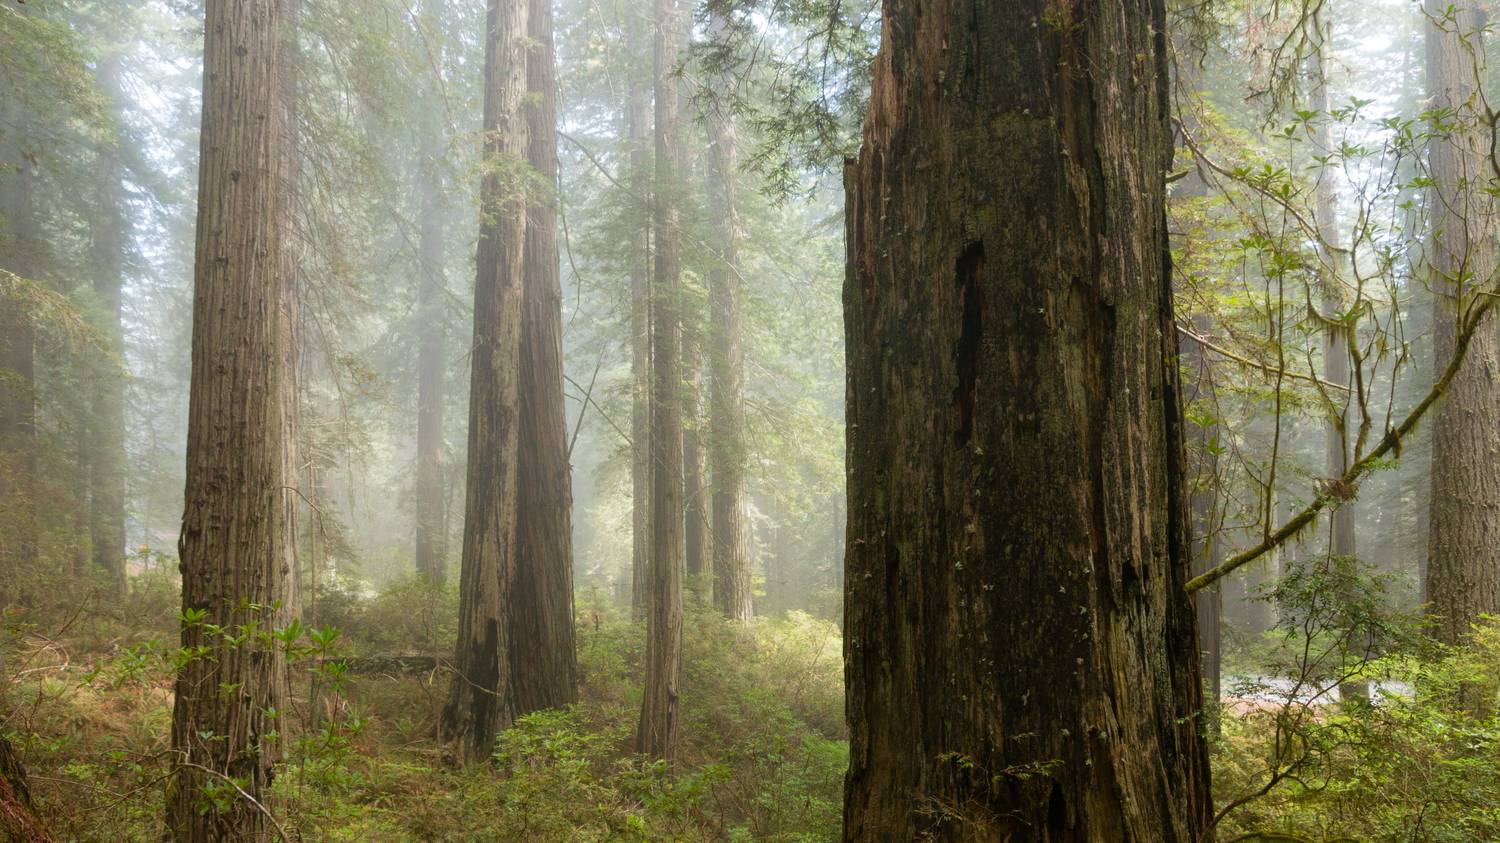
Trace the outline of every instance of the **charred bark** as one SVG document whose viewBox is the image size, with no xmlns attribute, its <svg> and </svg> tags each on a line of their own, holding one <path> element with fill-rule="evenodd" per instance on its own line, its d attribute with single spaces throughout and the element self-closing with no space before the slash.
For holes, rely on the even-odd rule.
<svg viewBox="0 0 1500 843">
<path fill-rule="evenodd" d="M 1157 0 L 1068 4 L 979 2 L 888 3 L 862 152 L 846 169 L 848 268 L 845 286 L 849 484 L 845 644 L 851 764 L 846 781 L 845 840 L 969 839 L 1195 841 L 1208 836 L 1210 800 L 1192 605 L 1184 589 L 1190 562 L 1177 347 L 1169 286 L 1164 177 L 1170 155 L 1163 5 Z"/>
</svg>

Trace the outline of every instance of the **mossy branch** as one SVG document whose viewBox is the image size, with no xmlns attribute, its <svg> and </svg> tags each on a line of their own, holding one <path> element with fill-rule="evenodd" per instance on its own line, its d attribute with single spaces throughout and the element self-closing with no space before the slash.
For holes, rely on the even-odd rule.
<svg viewBox="0 0 1500 843">
<path fill-rule="evenodd" d="M 1479 298 L 1462 324 L 1462 330 L 1456 338 L 1454 353 L 1441 375 L 1421 401 L 1412 409 L 1398 426 L 1388 431 L 1371 452 L 1359 459 L 1335 482 L 1325 484 L 1313 501 L 1276 530 L 1265 535 L 1258 544 L 1231 557 L 1221 564 L 1189 580 L 1185 587 L 1191 593 L 1213 585 L 1235 570 L 1277 548 L 1312 523 L 1319 513 L 1341 496 L 1330 491 L 1356 489 L 1359 482 L 1393 452 L 1399 455 L 1400 445 L 1425 415 L 1445 393 L 1464 362 L 1470 342 L 1496 301 L 1494 293 L 1486 293 Z"/>
</svg>

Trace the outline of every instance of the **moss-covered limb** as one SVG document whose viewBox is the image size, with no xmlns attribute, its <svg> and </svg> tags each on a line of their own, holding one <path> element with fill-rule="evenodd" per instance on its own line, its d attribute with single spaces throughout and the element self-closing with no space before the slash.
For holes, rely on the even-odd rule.
<svg viewBox="0 0 1500 843">
<path fill-rule="evenodd" d="M 1477 300 L 1473 308 L 1463 321 L 1463 328 L 1457 337 L 1454 353 L 1441 375 L 1428 392 L 1398 426 L 1388 431 L 1371 452 L 1356 461 L 1343 476 L 1329 482 L 1311 502 L 1279 528 L 1267 534 L 1260 542 L 1230 558 L 1220 565 L 1188 581 L 1185 588 L 1191 593 L 1212 585 L 1234 571 L 1282 545 L 1310 524 L 1331 502 L 1349 496 L 1341 490 L 1351 490 L 1389 454 L 1399 454 L 1400 445 L 1427 413 L 1445 393 L 1461 367 L 1470 344 L 1487 314 L 1497 301 L 1494 295 L 1485 295 Z"/>
</svg>

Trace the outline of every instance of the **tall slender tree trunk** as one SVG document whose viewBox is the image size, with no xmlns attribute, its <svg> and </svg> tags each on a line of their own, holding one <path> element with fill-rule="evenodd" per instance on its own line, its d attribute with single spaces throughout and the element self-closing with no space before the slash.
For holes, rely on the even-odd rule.
<svg viewBox="0 0 1500 843">
<path fill-rule="evenodd" d="M 1193 576 L 1216 568 L 1222 560 L 1221 544 L 1216 534 L 1214 489 L 1218 481 L 1216 471 L 1217 461 L 1210 449 L 1217 436 L 1216 426 L 1194 428 L 1191 433 L 1198 440 L 1190 454 L 1199 458 L 1190 461 L 1188 475 L 1191 486 L 1189 502 L 1193 547 Z M 1222 695 L 1222 657 L 1221 628 L 1223 612 L 1223 597 L 1220 585 L 1199 590 L 1193 597 L 1197 619 L 1201 673 L 1208 699 L 1217 701 Z M 1199 343 L 1189 342 L 1186 351 L 1190 376 L 1186 405 L 1198 400 L 1213 401 L 1213 384 L 1205 349 Z M 1195 328 L 1202 337 L 1211 330 L 1207 319 L 1195 320 Z"/>
<path fill-rule="evenodd" d="M 1170 162 L 1164 8 L 1160 0 L 1117 0 L 1083 4 L 941 0 L 920 5 L 887 2 L 861 156 L 846 167 L 848 270 L 845 285 L 849 483 L 845 645 L 850 750 L 844 840 L 1198 841 L 1208 837 L 1211 808 L 1192 604 L 1184 589 L 1191 565 L 1177 350 L 1169 283 L 1164 174 Z"/>
<path fill-rule="evenodd" d="M 708 115 L 708 194 L 710 213 L 718 222 L 717 262 L 711 264 L 707 277 L 709 290 L 710 372 L 710 438 L 709 457 L 712 475 L 712 566 L 714 603 L 726 618 L 744 621 L 753 617 L 752 585 L 745 519 L 745 460 L 744 354 L 738 250 L 738 221 L 735 189 L 738 161 L 735 123 L 726 106 Z M 716 35 L 722 34 L 728 25 L 719 9 L 710 25 Z"/>
<path fill-rule="evenodd" d="M 563 387 L 561 302 L 555 185 L 557 181 L 556 90 L 552 0 L 529 0 L 528 30 L 531 48 L 527 58 L 528 95 L 525 111 L 529 161 L 538 183 L 528 193 L 524 263 L 525 281 L 522 318 L 518 484 L 518 549 L 511 609 L 512 679 L 517 715 L 577 701 L 571 534 L 571 481 Z"/>
<path fill-rule="evenodd" d="M 704 390 L 704 323 L 696 308 L 686 313 L 688 299 L 684 296 L 682 319 L 682 356 L 684 375 L 681 393 L 683 425 L 684 519 L 684 556 L 687 587 L 695 602 L 706 602 L 711 590 L 710 508 L 702 394 Z"/>
<path fill-rule="evenodd" d="M 1280 621 L 1279 605 L 1271 595 L 1281 580 L 1286 559 L 1294 550 L 1294 544 L 1285 544 L 1267 553 L 1252 571 L 1251 588 L 1253 630 L 1260 632 L 1275 629 Z M 1275 524 L 1283 524 L 1296 514 L 1295 503 L 1273 489 L 1271 500 L 1271 512 Z"/>
<path fill-rule="evenodd" d="M 1222 559 L 1221 545 L 1216 536 L 1214 512 L 1217 461 L 1211 449 L 1217 437 L 1217 425 L 1193 425 L 1186 433 L 1192 438 L 1187 473 L 1190 485 L 1189 508 L 1193 541 L 1193 576 L 1215 568 Z M 1195 593 L 1194 601 L 1198 625 L 1198 640 L 1201 668 L 1209 699 L 1218 700 L 1221 694 L 1221 629 L 1224 597 L 1218 584 Z M 1189 376 L 1185 405 L 1189 406 L 1199 401 L 1214 404 L 1213 375 L 1206 350 L 1199 342 L 1189 342 L 1183 352 Z M 1179 75 L 1176 87 L 1190 97 L 1198 84 L 1198 66 L 1191 59 L 1191 48 L 1179 34 L 1177 54 L 1182 57 L 1175 65 Z M 1180 198 L 1198 198 L 1208 195 L 1208 186 L 1194 165 L 1177 186 L 1174 195 Z M 1198 130 L 1197 115 L 1190 107 L 1179 114 L 1184 132 L 1191 134 Z M 1212 333 L 1212 323 L 1206 315 L 1194 319 L 1194 332 L 1205 337 Z"/>
<path fill-rule="evenodd" d="M 652 540 L 648 582 L 647 640 L 642 708 L 637 733 L 637 750 L 651 757 L 673 759 L 677 748 L 682 660 L 684 545 L 682 450 L 680 343 L 680 262 L 681 214 L 678 205 L 681 154 L 675 69 L 678 53 L 679 11 L 674 0 L 654 0 L 654 109 L 655 167 L 653 217 L 655 243 L 651 306 L 652 366 L 651 482 Z"/>
<path fill-rule="evenodd" d="M 445 219 L 442 191 L 443 122 L 436 118 L 435 103 L 425 107 L 423 150 L 417 173 L 417 189 L 420 201 L 418 311 L 420 341 L 418 355 L 417 456 L 415 487 L 415 566 L 419 575 L 430 584 L 441 585 L 446 577 L 447 533 L 443 464 L 446 338 Z M 432 26 L 437 34 L 444 14 L 444 0 L 425 0 L 423 26 Z M 436 65 L 442 66 L 442 38 L 433 36 Z"/>
<path fill-rule="evenodd" d="M 696 605 L 706 603 L 711 594 L 711 506 L 708 478 L 705 388 L 705 357 L 707 345 L 705 314 L 698 296 L 685 291 L 679 298 L 679 322 L 682 340 L 681 345 L 682 386 L 680 391 L 683 434 L 683 453 L 684 555 L 687 591 Z M 680 148 L 677 163 L 677 186 L 683 203 L 687 201 L 687 185 L 693 183 L 693 175 L 700 162 L 695 151 L 690 150 L 679 138 Z M 690 10 L 674 21 L 681 29 L 672 36 L 680 46 L 688 43 Z M 679 118 L 691 108 L 691 101 L 683 87 L 677 84 Z"/>
<path fill-rule="evenodd" d="M 263 839 L 272 831 L 262 807 L 231 791 L 224 800 L 211 798 L 230 778 L 249 796 L 264 803 L 281 752 L 286 681 L 283 648 L 261 634 L 284 626 L 291 571 L 286 552 L 284 385 L 286 363 L 281 276 L 285 217 L 278 196 L 284 184 L 287 152 L 282 123 L 282 5 L 274 0 L 209 0 L 205 27 L 204 82 L 194 280 L 194 311 L 184 516 L 179 544 L 184 622 L 181 637 L 184 650 L 205 649 L 178 670 L 171 745 L 178 765 L 167 796 L 167 827 L 179 841 Z"/>
<path fill-rule="evenodd" d="M 651 550 L 652 433 L 651 428 L 652 343 L 650 301 L 651 262 L 648 223 L 635 225 L 630 258 L 632 371 L 632 547 L 629 592 L 633 618 L 644 619 L 647 606 L 647 576 Z M 632 190 L 638 202 L 650 194 L 650 153 L 647 140 L 651 117 L 648 99 L 638 82 L 631 80 L 627 118 Z M 647 208 L 641 209 L 644 220 Z"/>
<path fill-rule="evenodd" d="M 125 244 L 128 232 L 124 203 L 123 167 L 121 157 L 124 126 L 119 125 L 115 136 L 104 144 L 95 166 L 95 209 L 90 219 L 92 286 L 100 309 L 98 329 L 121 361 L 117 364 L 107 363 L 96 366 L 86 444 L 89 496 L 89 530 L 93 566 L 109 575 L 118 597 L 126 591 L 125 550 L 125 387 L 122 325 L 121 321 Z M 120 117 L 121 89 L 121 56 L 114 51 L 98 62 L 99 87 L 117 121 Z"/>
<path fill-rule="evenodd" d="M 1318 181 L 1315 198 L 1315 205 L 1325 268 L 1321 284 L 1323 317 L 1340 323 L 1324 330 L 1324 354 L 1322 379 L 1337 387 L 1349 387 L 1350 359 L 1346 333 L 1342 328 L 1341 316 L 1345 305 L 1339 239 L 1335 188 L 1331 180 L 1325 178 Z M 1333 145 L 1329 123 L 1326 57 L 1326 37 L 1320 36 L 1320 42 L 1312 55 L 1312 84 L 1310 103 L 1313 110 L 1325 117 L 1318 124 L 1316 144 L 1319 154 L 1330 154 Z M 1340 410 L 1330 415 L 1325 427 L 1325 471 L 1329 477 L 1342 477 L 1348 468 L 1350 457 L 1346 434 L 1350 411 L 1350 401 L 1345 401 Z M 1356 550 L 1353 528 L 1354 512 L 1352 504 L 1345 502 L 1331 510 L 1331 551 L 1334 556 L 1354 557 Z M 1317 28 L 1323 32 L 1323 24 L 1317 23 Z"/>
<path fill-rule="evenodd" d="M 32 318 L 18 302 L 0 302 L 0 527 L 0 571 L 0 597 L 7 602 L 16 597 L 17 573 L 30 570 L 37 557 L 37 531 L 35 502 L 35 338 Z M 0 268 L 24 279 L 37 280 L 43 248 L 34 195 L 35 174 L 39 156 L 33 131 L 33 117 L 19 99 L 0 104 L 9 130 L 0 140 L 4 166 L 0 166 L 0 212 L 7 226 L 0 244 Z M 28 14 L 25 5 L 11 10 L 16 14 Z"/>
<path fill-rule="evenodd" d="M 300 488 L 302 456 L 300 361 L 302 306 L 302 283 L 299 215 L 301 159 L 299 99 L 301 0 L 280 0 L 283 7 L 283 26 L 280 42 L 282 54 L 282 114 L 286 151 L 283 186 L 279 194 L 283 241 L 281 252 L 281 321 L 283 336 L 281 348 L 284 358 L 281 386 L 285 486 L 280 490 L 287 527 L 284 538 L 290 570 L 287 605 L 292 616 L 301 617 L 304 598 L 299 543 L 298 521 L 303 508 L 303 494 Z"/>
<path fill-rule="evenodd" d="M 682 380 L 679 394 L 683 436 L 683 498 L 685 586 L 695 604 L 706 603 L 711 592 L 711 535 L 705 404 L 705 354 L 707 350 L 705 315 L 698 295 L 684 290 L 678 299 L 678 320 L 681 339 L 680 352 Z M 682 142 L 679 125 L 678 153 L 675 167 L 679 210 L 688 200 L 688 188 L 700 163 L 697 153 Z M 681 51 L 688 51 L 693 9 L 690 5 L 685 12 L 679 12 L 673 22 L 680 29 L 671 36 Z M 677 112 L 680 121 L 693 105 L 684 85 L 674 85 L 678 99 Z"/>
<path fill-rule="evenodd" d="M 442 717 L 442 737 L 455 743 L 459 757 L 472 762 L 489 758 L 496 732 L 508 726 L 515 717 L 512 689 L 510 624 L 506 616 L 512 601 L 511 584 L 517 549 L 517 456 L 519 429 L 519 357 L 525 277 L 523 263 L 526 232 L 525 184 L 515 176 L 511 162 L 524 160 L 528 151 L 525 128 L 527 0 L 489 0 L 485 34 L 484 165 L 475 293 L 465 523 L 461 566 L 459 634 L 454 663 L 456 672 Z"/>
<path fill-rule="evenodd" d="M 1434 361 L 1439 374 L 1453 356 L 1458 323 L 1477 302 L 1476 292 L 1491 285 L 1496 269 L 1496 227 L 1494 198 L 1488 191 L 1495 177 L 1490 158 L 1492 140 L 1476 86 L 1487 79 L 1483 35 L 1485 16 L 1472 1 L 1426 0 L 1426 56 L 1429 109 L 1446 111 L 1451 133 L 1430 141 L 1429 155 L 1432 232 L 1428 261 L 1434 298 Z M 1427 592 L 1437 637 L 1448 644 L 1462 644 L 1480 615 L 1500 613 L 1500 383 L 1500 335 L 1491 327 L 1475 332 L 1460 370 L 1448 387 L 1433 428 L 1428 579 Z"/>
<path fill-rule="evenodd" d="M 1343 256 L 1341 252 L 1335 188 L 1331 178 L 1318 179 L 1315 191 L 1315 215 L 1321 241 L 1319 248 L 1322 265 L 1320 287 L 1322 316 L 1328 322 L 1324 325 L 1322 379 L 1336 388 L 1329 391 L 1335 401 L 1343 401 L 1328 416 L 1324 427 L 1326 477 L 1343 477 L 1350 465 L 1349 425 L 1354 398 L 1345 391 L 1350 383 L 1351 367 L 1348 337 L 1342 318 L 1345 307 Z M 1318 33 L 1318 43 L 1310 58 L 1312 87 L 1309 100 L 1310 108 L 1320 115 L 1314 140 L 1315 154 L 1329 155 L 1334 153 L 1330 123 L 1327 68 L 1328 28 L 1316 13 L 1312 22 Z M 1346 499 L 1331 509 L 1328 524 L 1328 556 L 1333 559 L 1355 559 L 1357 550 L 1354 529 L 1354 504 Z M 1341 697 L 1369 699 L 1369 685 L 1364 680 L 1351 680 L 1340 684 Z"/>
<path fill-rule="evenodd" d="M 93 557 L 91 535 L 92 514 L 90 505 L 91 459 L 93 430 L 87 419 L 79 419 L 75 454 L 73 482 L 73 511 L 72 570 L 74 578 L 81 581 L 88 578 Z"/>
</svg>

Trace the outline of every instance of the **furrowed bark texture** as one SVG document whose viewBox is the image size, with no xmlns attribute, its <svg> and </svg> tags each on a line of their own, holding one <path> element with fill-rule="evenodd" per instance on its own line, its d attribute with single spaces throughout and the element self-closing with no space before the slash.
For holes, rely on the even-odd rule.
<svg viewBox="0 0 1500 843">
<path fill-rule="evenodd" d="M 1476 334 L 1440 406 L 1433 430 L 1428 576 L 1426 592 L 1438 639 L 1453 645 L 1462 643 L 1481 614 L 1500 613 L 1500 383 L 1500 340 L 1490 319 Z M 1426 60 L 1430 109 L 1450 109 L 1451 135 L 1432 139 L 1429 154 L 1432 226 L 1429 261 L 1434 302 L 1434 357 L 1439 375 L 1454 353 L 1458 314 L 1472 307 L 1478 291 L 1491 285 L 1496 268 L 1494 198 L 1486 191 L 1494 177 L 1489 159 L 1490 143 L 1484 114 L 1475 111 L 1481 100 L 1475 81 L 1485 79 L 1483 34 L 1484 16 L 1471 2 L 1427 1 Z"/>
<path fill-rule="evenodd" d="M 446 321 L 444 317 L 446 292 L 444 223 L 445 219 L 442 186 L 443 124 L 436 114 L 436 101 L 427 108 L 422 161 L 417 173 L 421 217 L 418 248 L 420 276 L 416 293 L 419 324 L 417 435 L 417 458 L 415 484 L 415 568 L 426 582 L 439 585 L 446 579 L 447 531 L 443 468 Z M 427 0 L 423 7 L 426 26 L 436 26 L 442 19 L 444 4 L 441 0 Z M 433 38 L 436 64 L 441 67 L 441 39 Z"/>
<path fill-rule="evenodd" d="M 706 602 L 710 589 L 710 512 L 702 394 L 704 389 L 703 365 L 705 324 L 696 308 L 694 313 L 683 312 L 682 351 L 684 378 L 681 392 L 683 423 L 684 518 L 684 556 L 687 587 L 695 602 Z M 682 302 L 686 311 L 687 302 L 684 298 Z"/>
<path fill-rule="evenodd" d="M 710 362 L 710 463 L 712 478 L 712 562 L 713 596 L 716 607 L 727 618 L 744 621 L 753 618 L 752 585 L 745 519 L 745 457 L 744 355 L 740 304 L 743 293 L 739 277 L 737 214 L 734 183 L 738 168 L 736 129 L 732 115 L 725 113 L 709 114 L 708 193 L 710 211 L 719 222 L 718 239 L 719 262 L 712 265 L 708 273 L 711 345 Z M 719 16 L 710 24 L 719 32 L 728 24 Z"/>
<path fill-rule="evenodd" d="M 678 100 L 674 70 L 678 52 L 678 11 L 674 0 L 654 0 L 655 189 L 653 207 L 655 246 L 651 302 L 652 368 L 651 479 L 652 543 L 648 571 L 647 643 L 642 707 L 637 733 L 637 751 L 652 757 L 671 759 L 675 754 L 678 735 L 682 656 L 684 552 L 682 429 L 680 409 L 680 259 L 681 215 L 677 203 L 677 181 L 680 172 L 681 152 L 678 137 Z"/>
<path fill-rule="evenodd" d="M 506 614 L 513 599 L 510 588 L 517 544 L 517 450 L 519 430 L 518 364 L 524 279 L 523 257 L 526 228 L 524 186 L 516 175 L 516 163 L 526 160 L 527 146 L 522 105 L 526 91 L 527 8 L 525 0 L 489 0 L 485 38 L 484 165 L 475 293 L 465 521 L 461 569 L 459 634 L 455 658 L 456 673 L 442 718 L 443 738 L 453 742 L 461 759 L 470 762 L 488 760 L 497 731 L 510 725 L 515 716 L 511 689 L 510 636 Z"/>
<path fill-rule="evenodd" d="M 53 839 L 35 813 L 29 790 L 26 770 L 11 744 L 4 736 L 0 736 L 0 832 L 6 840 L 15 843 L 48 843 Z"/>
<path fill-rule="evenodd" d="M 629 598 L 633 618 L 645 618 L 647 604 L 647 575 L 651 550 L 651 375 L 650 267 L 649 224 L 639 224 L 632 242 L 630 269 L 631 295 L 632 376 L 632 545 Z M 647 142 L 651 117 L 648 100 L 639 83 L 633 81 L 630 88 L 627 117 L 627 130 L 629 134 L 631 178 L 635 196 L 642 197 L 650 195 L 650 153 Z M 640 208 L 644 218 L 648 209 Z"/>
<path fill-rule="evenodd" d="M 851 765 L 847 776 L 844 840 L 940 839 L 1058 841 L 1196 841 L 1207 836 L 1210 804 L 1192 605 L 1184 590 L 1190 559 L 1176 343 L 1168 278 L 1163 176 L 1170 158 L 1163 10 L 1160 0 L 1116 0 L 1087 4 L 988 2 L 887 3 L 862 154 L 846 168 L 848 267 L 845 290 L 849 480 L 845 646 Z"/>
<path fill-rule="evenodd" d="M 684 548 L 685 588 L 696 606 L 708 601 L 711 589 L 710 504 L 707 473 L 705 381 L 706 325 L 698 296 L 684 293 L 677 298 L 681 343 L 680 349 L 681 387 L 679 392 L 682 423 Z M 681 196 L 686 197 L 691 176 L 699 165 L 697 151 L 682 144 L 680 126 L 677 135 L 679 146 L 675 162 L 676 188 Z M 675 16 L 673 23 L 680 29 L 672 35 L 674 45 L 686 45 L 693 8 L 689 7 Z M 678 117 L 691 108 L 691 99 L 683 85 L 675 85 Z"/>
<path fill-rule="evenodd" d="M 556 128 L 556 90 L 552 0 L 529 0 L 528 96 L 525 111 L 528 128 L 528 159 L 538 181 L 528 193 L 524 267 L 525 279 L 520 356 L 520 410 L 518 478 L 518 547 L 510 615 L 512 647 L 512 681 L 517 715 L 577 701 L 571 542 L 571 481 L 563 387 L 562 333 L 556 198 L 551 186 L 557 182 Z"/>
<path fill-rule="evenodd" d="M 299 97 L 300 49 L 298 41 L 303 0 L 282 0 L 283 26 L 280 39 L 282 55 L 282 131 L 285 137 L 286 163 L 278 198 L 282 215 L 281 288 L 283 375 L 281 385 L 285 485 L 280 490 L 287 526 L 284 537 L 291 573 L 286 604 L 293 617 L 301 617 L 305 596 L 298 538 L 298 521 L 303 508 L 303 494 L 300 490 L 302 457 L 301 395 L 299 374 L 302 301 L 301 253 L 299 235 L 299 207 L 301 164 Z"/>
<path fill-rule="evenodd" d="M 285 366 L 281 264 L 284 218 L 278 196 L 284 177 L 287 152 L 282 124 L 281 51 L 282 5 L 274 0 L 210 0 L 205 25 L 204 81 L 194 279 L 194 308 L 184 516 L 179 543 L 183 613 L 201 614 L 202 622 L 185 622 L 180 636 L 183 649 L 206 648 L 177 672 L 171 742 L 178 766 L 167 793 L 167 826 L 175 840 L 260 840 L 271 828 L 263 811 L 225 784 L 227 777 L 258 801 L 267 798 L 280 752 L 286 684 L 283 649 L 263 634 L 284 626 L 290 575 L 283 490 L 287 486 L 282 393 Z"/>
<path fill-rule="evenodd" d="M 93 567 L 108 574 L 118 597 L 126 591 L 125 550 L 125 383 L 123 369 L 110 361 L 96 367 L 86 441 L 89 497 L 89 530 Z M 101 150 L 95 170 L 95 209 L 90 219 L 92 286 L 100 310 L 97 326 L 113 351 L 123 360 L 121 314 L 125 243 L 128 233 L 125 209 L 121 140 L 117 133 Z M 121 59 L 118 53 L 108 54 L 98 64 L 98 76 L 101 92 L 119 120 Z M 116 126 L 116 133 L 123 132 L 123 126 Z"/>
</svg>

